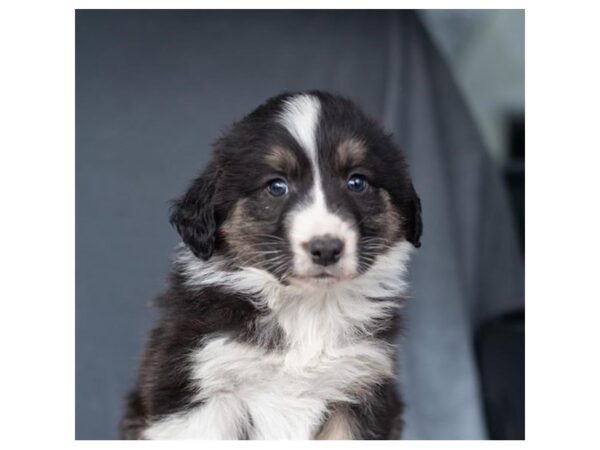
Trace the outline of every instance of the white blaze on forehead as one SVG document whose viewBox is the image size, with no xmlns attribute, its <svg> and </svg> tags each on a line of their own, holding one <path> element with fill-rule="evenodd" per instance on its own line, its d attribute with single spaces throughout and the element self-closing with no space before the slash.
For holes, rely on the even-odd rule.
<svg viewBox="0 0 600 450">
<path fill-rule="evenodd" d="M 311 269 L 314 269 L 311 257 L 303 246 L 309 242 L 314 237 L 327 235 L 341 239 L 344 243 L 344 252 L 337 266 L 338 275 L 351 275 L 356 270 L 357 262 L 356 254 L 357 238 L 357 233 L 349 223 L 336 214 L 328 210 L 326 203 L 318 157 L 317 136 L 321 106 L 320 101 L 316 97 L 309 95 L 299 95 L 285 101 L 283 110 L 280 116 L 280 122 L 294 138 L 306 153 L 310 161 L 313 174 L 313 184 L 308 202 L 301 205 L 290 217 L 290 240 L 294 255 L 295 271 L 303 275 L 311 275 Z"/>
<path fill-rule="evenodd" d="M 316 97 L 308 95 L 300 95 L 291 98 L 285 101 L 283 110 L 280 116 L 280 122 L 288 131 L 300 145 L 308 155 L 314 168 L 317 166 L 317 152 L 316 135 L 321 107 L 320 102 Z"/>
<path fill-rule="evenodd" d="M 322 196 L 322 186 L 318 162 L 318 152 L 316 138 L 319 120 L 321 106 L 320 101 L 316 97 L 308 95 L 299 95 L 285 101 L 283 110 L 280 116 L 280 122 L 288 131 L 306 153 L 310 161 L 313 174 L 314 182 L 313 190 L 318 190 Z"/>
</svg>

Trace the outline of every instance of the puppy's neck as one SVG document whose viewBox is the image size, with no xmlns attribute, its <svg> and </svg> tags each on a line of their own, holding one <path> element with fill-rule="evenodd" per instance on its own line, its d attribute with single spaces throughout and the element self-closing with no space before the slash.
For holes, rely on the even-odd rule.
<svg viewBox="0 0 600 450">
<path fill-rule="evenodd" d="M 288 348 L 297 349 L 299 354 L 310 357 L 362 339 L 370 339 L 383 324 L 396 313 L 406 292 L 407 284 L 405 279 L 412 246 L 406 242 L 400 242 L 378 257 L 371 267 L 364 273 L 352 279 L 328 283 L 303 281 L 283 284 L 273 275 L 265 270 L 249 267 L 232 270 L 223 270 L 224 264 L 217 255 L 207 262 L 198 258 L 184 246 L 178 248 L 175 261 L 178 271 L 183 275 L 185 284 L 188 288 L 201 290 L 210 286 L 249 296 L 247 300 L 266 313 L 258 320 L 263 332 L 269 334 L 276 326 L 282 331 Z"/>
</svg>

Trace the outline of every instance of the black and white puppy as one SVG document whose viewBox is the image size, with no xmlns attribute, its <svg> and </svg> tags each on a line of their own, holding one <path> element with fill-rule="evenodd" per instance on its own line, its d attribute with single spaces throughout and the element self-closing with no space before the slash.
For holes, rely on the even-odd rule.
<svg viewBox="0 0 600 450">
<path fill-rule="evenodd" d="M 284 94 L 271 99 L 236 124 L 215 145 L 213 159 L 174 207 L 171 220 L 184 241 L 176 251 L 169 287 L 159 300 L 163 318 L 150 336 L 135 391 L 128 398 L 127 410 L 121 424 L 122 437 L 137 439 L 396 439 L 400 433 L 402 404 L 394 384 L 397 378 L 394 346 L 406 284 L 405 277 L 411 247 L 418 247 L 422 228 L 420 201 L 412 186 L 403 157 L 383 130 L 349 101 L 333 94 L 315 92 Z"/>
</svg>

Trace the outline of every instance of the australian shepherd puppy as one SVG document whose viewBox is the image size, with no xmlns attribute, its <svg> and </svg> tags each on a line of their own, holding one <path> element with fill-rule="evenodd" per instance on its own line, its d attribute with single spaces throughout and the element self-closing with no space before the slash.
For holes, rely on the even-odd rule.
<svg viewBox="0 0 600 450">
<path fill-rule="evenodd" d="M 396 336 L 406 284 L 406 269 L 412 247 L 418 247 L 422 228 L 420 202 L 409 177 L 403 156 L 382 129 L 348 100 L 325 92 L 284 94 L 271 99 L 236 124 L 215 145 L 212 160 L 173 208 L 171 220 L 184 242 L 177 248 L 168 289 L 158 300 L 163 316 L 150 336 L 134 393 L 130 394 L 121 427 L 122 437 L 133 439 L 393 439 L 400 435 L 402 403 L 396 389 Z"/>
</svg>

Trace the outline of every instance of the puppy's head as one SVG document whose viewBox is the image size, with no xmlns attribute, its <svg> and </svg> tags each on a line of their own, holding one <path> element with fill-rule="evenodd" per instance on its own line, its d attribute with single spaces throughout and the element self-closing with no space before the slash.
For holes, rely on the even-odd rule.
<svg viewBox="0 0 600 450">
<path fill-rule="evenodd" d="M 402 241 L 408 241 L 418 248 L 422 229 L 420 201 L 412 186 L 402 155 L 378 125 L 368 118 L 350 101 L 321 91 L 297 94 L 285 94 L 271 99 L 233 126 L 231 130 L 215 144 L 213 160 L 174 207 L 171 219 L 185 243 L 198 258 L 209 259 L 214 254 L 220 255 L 230 268 L 251 267 L 267 270 L 284 282 L 305 280 L 331 282 L 355 277 L 368 269 L 383 252 Z"/>
</svg>

